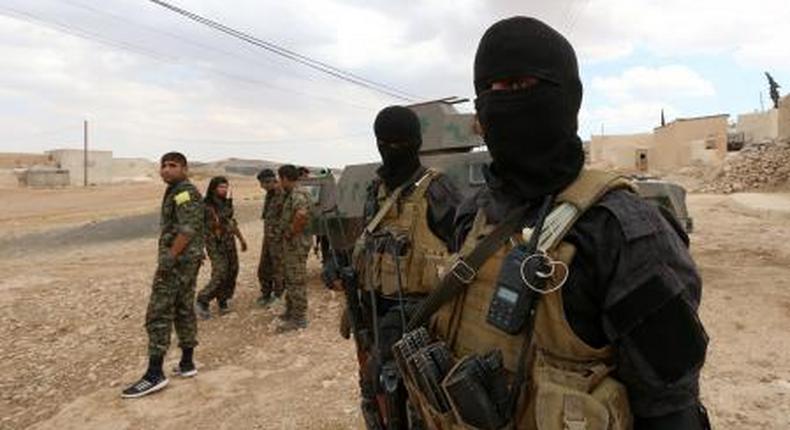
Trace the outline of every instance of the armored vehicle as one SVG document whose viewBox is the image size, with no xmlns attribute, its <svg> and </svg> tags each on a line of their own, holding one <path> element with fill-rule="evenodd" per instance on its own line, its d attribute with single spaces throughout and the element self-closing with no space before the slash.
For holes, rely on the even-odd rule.
<svg viewBox="0 0 790 430">
<path fill-rule="evenodd" d="M 455 106 L 469 100 L 452 97 L 407 106 L 416 113 L 420 120 L 423 134 L 423 142 L 420 155 L 422 164 L 441 170 L 451 179 L 466 197 L 470 196 L 480 187 L 484 185 L 483 166 L 491 161 L 481 136 L 476 130 L 474 113 L 461 113 Z M 375 176 L 379 162 L 346 166 L 337 185 L 337 207 L 332 210 L 334 215 L 321 221 L 330 227 L 331 241 L 337 249 L 349 249 L 363 228 L 362 219 L 366 190 Z M 684 189 L 678 185 L 659 180 L 636 178 L 640 194 L 651 201 L 664 207 L 674 214 L 686 229 L 690 230 L 692 224 L 686 210 Z"/>
</svg>

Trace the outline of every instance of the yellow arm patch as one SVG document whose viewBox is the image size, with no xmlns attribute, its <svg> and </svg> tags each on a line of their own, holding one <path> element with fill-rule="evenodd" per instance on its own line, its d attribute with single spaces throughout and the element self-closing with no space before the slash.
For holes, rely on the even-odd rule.
<svg viewBox="0 0 790 430">
<path fill-rule="evenodd" d="M 185 203 L 187 203 L 191 201 L 191 197 L 189 192 L 188 191 L 184 191 L 175 195 L 174 200 L 175 201 L 177 205 L 181 205 Z"/>
</svg>

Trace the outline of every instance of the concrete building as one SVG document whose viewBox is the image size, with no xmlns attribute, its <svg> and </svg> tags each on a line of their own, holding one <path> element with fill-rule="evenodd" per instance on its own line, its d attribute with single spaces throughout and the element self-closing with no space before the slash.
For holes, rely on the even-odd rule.
<svg viewBox="0 0 790 430">
<path fill-rule="evenodd" d="M 722 164 L 727 152 L 727 131 L 729 114 L 720 114 L 701 117 L 687 118 L 680 118 L 660 127 L 654 128 L 655 150 L 648 162 L 654 170 L 667 172 L 693 164 L 700 164 L 714 166 Z"/>
<path fill-rule="evenodd" d="M 779 140 L 786 141 L 790 141 L 790 95 L 787 95 L 780 99 L 780 100 L 777 118 L 778 125 L 777 126 L 777 136 Z"/>
<path fill-rule="evenodd" d="M 738 115 L 735 127 L 735 132 L 742 135 L 744 143 L 760 142 L 778 138 L 778 123 L 779 109 L 771 109 L 767 111 L 742 114 Z"/>
<path fill-rule="evenodd" d="M 590 148 L 590 159 L 593 164 L 604 164 L 610 167 L 631 170 L 639 170 L 638 163 L 643 154 L 650 152 L 654 146 L 654 139 L 652 133 L 641 133 L 639 134 L 609 135 L 593 135 L 591 139 Z"/>
<path fill-rule="evenodd" d="M 620 135 L 606 135 L 592 136 L 590 151 L 591 163 L 629 172 L 643 172 L 664 173 L 693 164 L 718 165 L 723 161 L 727 150 L 727 115 L 722 114 L 695 118 L 681 118 L 654 129 L 652 133 L 647 133 Z"/>
<path fill-rule="evenodd" d="M 780 99 L 779 109 L 772 109 L 764 111 L 738 115 L 734 133 L 741 135 L 746 144 L 757 142 L 764 142 L 777 139 L 782 140 L 790 140 L 790 95 L 787 95 Z"/>
<path fill-rule="evenodd" d="M 42 188 L 65 187 L 70 185 L 70 176 L 68 170 L 49 166 L 35 166 L 27 169 L 21 169 L 17 174 L 17 178 L 19 182 L 19 186 L 26 187 Z"/>
<path fill-rule="evenodd" d="M 71 185 L 82 185 L 84 178 L 84 151 L 77 149 L 56 149 L 45 153 L 53 157 L 56 167 L 68 170 L 70 178 Z M 93 185 L 100 184 L 108 184 L 112 182 L 113 174 L 113 160 L 111 151 L 88 151 L 88 183 Z"/>
</svg>

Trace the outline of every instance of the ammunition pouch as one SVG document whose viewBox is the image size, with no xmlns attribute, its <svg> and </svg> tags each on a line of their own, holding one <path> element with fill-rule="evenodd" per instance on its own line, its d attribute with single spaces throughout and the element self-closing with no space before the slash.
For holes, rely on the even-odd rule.
<svg viewBox="0 0 790 430">
<path fill-rule="evenodd" d="M 482 356 L 474 354 L 465 357 L 453 367 L 445 378 L 442 386 L 451 404 L 456 418 L 460 423 L 474 428 L 495 430 L 504 427 L 509 421 L 507 381 L 502 361 L 502 355 L 500 351 L 496 350 Z"/>
<path fill-rule="evenodd" d="M 407 334 L 393 346 L 393 352 L 408 391 L 426 421 L 427 428 L 437 430 L 459 429 L 494 430 L 512 427 L 542 430 L 625 430 L 633 426 L 626 390 L 623 385 L 610 376 L 612 368 L 601 363 L 576 362 L 550 356 L 537 350 L 532 371 L 532 382 L 526 389 L 528 394 L 513 417 L 508 409 L 509 383 L 501 352 L 495 349 L 483 355 L 470 354 L 455 362 L 451 353 L 443 342 L 432 342 L 426 328 L 420 328 Z"/>
</svg>

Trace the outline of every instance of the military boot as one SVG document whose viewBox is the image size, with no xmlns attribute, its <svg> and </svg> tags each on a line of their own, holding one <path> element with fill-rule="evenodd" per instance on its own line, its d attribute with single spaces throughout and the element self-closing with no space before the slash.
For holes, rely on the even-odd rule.
<svg viewBox="0 0 790 430">
<path fill-rule="evenodd" d="M 290 318 L 285 320 L 282 324 L 277 327 L 276 332 L 279 333 L 283 333 L 297 330 L 306 329 L 308 324 L 306 318 Z"/>
</svg>

